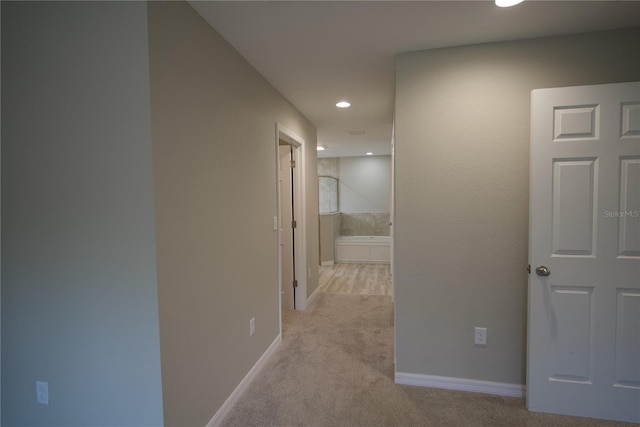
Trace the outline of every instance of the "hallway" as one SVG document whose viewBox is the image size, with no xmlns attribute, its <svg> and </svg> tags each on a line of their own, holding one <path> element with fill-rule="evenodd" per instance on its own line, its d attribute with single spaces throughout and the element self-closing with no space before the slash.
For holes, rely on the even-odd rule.
<svg viewBox="0 0 640 427">
<path fill-rule="evenodd" d="M 528 412 L 522 399 L 394 384 L 393 325 L 393 305 L 388 295 L 363 295 L 362 292 L 390 292 L 388 266 L 347 264 L 321 268 L 321 293 L 306 311 L 285 311 L 283 321 L 283 341 L 221 425 L 228 426 L 492 426 L 622 426 L 627 424 L 613 422 Z M 378 277 L 383 283 L 372 283 L 371 277 Z"/>
</svg>

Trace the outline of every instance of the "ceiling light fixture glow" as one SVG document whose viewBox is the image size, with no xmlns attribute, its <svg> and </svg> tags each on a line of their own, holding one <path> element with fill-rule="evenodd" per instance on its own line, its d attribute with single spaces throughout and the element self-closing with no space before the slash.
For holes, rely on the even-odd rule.
<svg viewBox="0 0 640 427">
<path fill-rule="evenodd" d="M 495 2 L 496 6 L 501 7 L 510 7 L 518 4 L 524 1 L 525 0 L 495 0 Z"/>
<path fill-rule="evenodd" d="M 367 157 L 368 156 L 371 156 L 375 153 L 371 152 L 366 152 Z"/>
<path fill-rule="evenodd" d="M 317 151 L 323 151 L 327 148 L 326 147 L 325 145 L 317 145 Z"/>
<path fill-rule="evenodd" d="M 336 102 L 336 106 L 340 108 L 346 108 L 351 106 L 351 104 L 347 101 L 341 101 L 337 103 Z"/>
</svg>

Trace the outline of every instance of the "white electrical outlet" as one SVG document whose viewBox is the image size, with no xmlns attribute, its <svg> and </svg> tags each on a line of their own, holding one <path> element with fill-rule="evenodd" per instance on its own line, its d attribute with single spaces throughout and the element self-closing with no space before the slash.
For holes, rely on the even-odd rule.
<svg viewBox="0 0 640 427">
<path fill-rule="evenodd" d="M 477 327 L 475 329 L 475 339 L 474 343 L 477 345 L 487 345 L 487 328 Z"/>
<path fill-rule="evenodd" d="M 250 336 L 253 336 L 255 333 L 255 317 L 250 319 L 249 332 Z"/>
<path fill-rule="evenodd" d="M 37 402 L 41 404 L 49 405 L 48 386 L 48 382 L 36 381 Z"/>
</svg>

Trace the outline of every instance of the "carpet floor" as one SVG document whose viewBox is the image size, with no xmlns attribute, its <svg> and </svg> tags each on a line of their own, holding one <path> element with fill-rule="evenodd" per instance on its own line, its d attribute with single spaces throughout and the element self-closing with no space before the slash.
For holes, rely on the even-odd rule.
<svg viewBox="0 0 640 427">
<path fill-rule="evenodd" d="M 226 426 L 439 426 L 565 426 L 595 427 L 624 426 L 629 424 L 573 417 L 527 412 L 524 399 L 400 385 L 394 384 L 393 343 L 393 305 L 389 296 L 321 293 L 305 311 L 286 311 L 283 316 L 283 340 L 276 351 L 222 423 Z"/>
</svg>

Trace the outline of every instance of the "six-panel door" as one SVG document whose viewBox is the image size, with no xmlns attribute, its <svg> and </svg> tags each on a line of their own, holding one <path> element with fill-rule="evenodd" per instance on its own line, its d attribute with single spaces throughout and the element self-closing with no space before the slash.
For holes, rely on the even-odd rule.
<svg viewBox="0 0 640 427">
<path fill-rule="evenodd" d="M 530 200 L 530 260 L 532 268 L 529 283 L 529 309 L 527 403 L 529 410 L 636 422 L 640 422 L 640 83 L 619 84 L 536 90 L 532 92 L 531 189 Z M 542 277 L 534 272 L 538 266 L 546 266 L 551 274 Z"/>
</svg>

